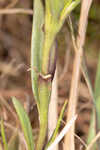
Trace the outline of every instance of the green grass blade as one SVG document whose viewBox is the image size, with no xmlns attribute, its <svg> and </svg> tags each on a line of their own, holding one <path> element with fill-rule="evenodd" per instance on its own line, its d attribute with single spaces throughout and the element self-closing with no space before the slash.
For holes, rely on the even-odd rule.
<svg viewBox="0 0 100 150">
<path fill-rule="evenodd" d="M 44 34 L 43 30 L 44 20 L 44 12 L 41 0 L 34 0 L 34 12 L 33 16 L 34 20 L 33 19 L 32 33 L 31 48 L 31 73 L 32 87 L 35 99 L 37 102 L 37 103 L 39 107 L 39 103 L 38 88 L 38 76 L 41 71 L 41 60 L 42 54 L 43 44 Z"/>
<path fill-rule="evenodd" d="M 50 12 L 54 18 L 54 19 L 58 19 L 61 13 L 61 12 L 67 3 L 68 4 L 69 4 L 73 1 L 71 0 L 46 0 L 46 4 L 48 8 L 50 11 Z"/>
<path fill-rule="evenodd" d="M 99 55 L 98 62 L 96 75 L 95 86 L 94 92 L 95 96 L 95 98 L 98 98 L 100 95 L 100 53 Z"/>
<path fill-rule="evenodd" d="M 4 128 L 3 120 L 1 120 L 1 134 L 4 146 L 4 150 L 8 150 L 8 145 L 6 139 Z"/>
<path fill-rule="evenodd" d="M 96 118 L 94 110 L 93 111 L 91 117 L 90 125 L 89 130 L 87 141 L 88 146 L 96 135 Z M 97 145 L 95 143 L 93 146 L 93 150 L 96 150 Z"/>
<path fill-rule="evenodd" d="M 100 129 L 100 116 L 99 118 L 100 114 L 100 94 L 99 90 L 100 86 L 100 56 L 99 54 L 99 59 L 98 64 L 96 76 L 95 85 L 94 93 L 93 94 L 93 90 L 92 90 L 90 82 L 89 81 L 91 80 L 88 79 L 88 83 L 90 88 L 88 89 L 92 92 L 90 92 L 92 96 L 95 109 L 94 111 L 93 109 L 92 118 L 90 124 L 89 135 L 88 133 L 88 138 L 87 142 L 88 144 L 91 143 L 92 140 L 96 135 L 97 130 Z M 93 150 L 96 150 L 96 143 L 93 147 Z"/>
<path fill-rule="evenodd" d="M 47 144 L 45 149 L 46 149 L 53 143 L 56 138 L 57 134 L 58 134 L 61 123 L 63 116 L 67 103 L 67 101 L 65 101 L 65 102 L 60 113 L 59 119 L 58 119 L 56 127 L 53 134 L 48 143 L 49 144 Z"/>
<path fill-rule="evenodd" d="M 100 53 L 99 55 L 98 62 L 96 74 L 95 84 L 94 93 L 96 101 L 96 105 L 97 117 L 97 127 L 98 129 L 96 130 L 100 129 Z"/>
<path fill-rule="evenodd" d="M 99 54 L 99 59 L 98 63 L 96 76 L 95 85 L 94 94 L 95 102 L 96 116 L 95 118 L 95 111 L 93 111 L 91 123 L 90 124 L 90 128 L 88 138 L 88 143 L 91 143 L 92 140 L 96 135 L 97 130 L 100 129 L 100 116 L 99 118 L 100 114 L 100 94 L 99 90 L 100 86 L 100 56 Z M 96 143 L 93 147 L 94 150 L 96 150 Z"/>
<path fill-rule="evenodd" d="M 21 125 L 24 135 L 25 139 L 27 144 L 28 150 L 34 150 L 34 145 L 32 131 L 31 125 L 27 114 L 22 106 L 18 100 L 17 100 L 14 96 L 12 100 L 14 105 L 14 106 L 18 115 Z"/>
<path fill-rule="evenodd" d="M 96 106 L 97 116 L 96 120 L 97 118 L 97 132 L 100 128 L 100 95 L 96 100 Z"/>
<path fill-rule="evenodd" d="M 91 95 L 94 106 L 93 111 L 91 117 L 90 126 L 87 140 L 87 144 L 90 144 L 93 139 L 96 135 L 96 116 L 97 112 L 96 107 L 96 102 L 93 90 L 92 85 L 88 74 L 87 65 L 86 67 L 85 62 L 83 59 L 82 66 L 82 71 L 84 75 L 86 81 L 90 94 Z M 93 147 L 93 150 L 96 150 L 96 145 L 97 147 L 96 143 Z"/>
<path fill-rule="evenodd" d="M 69 3 L 67 2 L 61 13 L 60 18 L 61 21 L 65 20 L 66 16 L 68 16 L 71 11 L 80 3 L 80 0 L 76 0 L 71 2 L 70 0 Z"/>
</svg>

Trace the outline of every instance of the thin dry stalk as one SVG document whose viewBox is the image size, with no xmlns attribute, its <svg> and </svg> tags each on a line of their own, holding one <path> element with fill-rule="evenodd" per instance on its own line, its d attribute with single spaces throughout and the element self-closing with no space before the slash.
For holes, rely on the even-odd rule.
<svg viewBox="0 0 100 150">
<path fill-rule="evenodd" d="M 33 10 L 29 9 L 15 8 L 11 8 L 13 9 L 1 9 L 0 11 L 0 15 L 3 14 L 20 14 L 33 15 Z"/>
<path fill-rule="evenodd" d="M 92 0 L 87 0 L 89 1 L 83 0 L 82 3 L 80 19 L 79 23 L 79 27 L 77 41 L 77 50 L 75 54 L 75 57 L 73 67 L 73 72 L 72 77 L 71 88 L 69 102 L 68 107 L 67 122 L 75 115 L 76 111 L 77 102 L 78 92 L 78 84 L 80 76 L 80 70 L 82 58 L 83 52 L 83 48 L 85 40 L 86 30 L 87 26 L 88 16 L 89 10 L 92 3 Z M 74 133 L 75 127 L 75 123 L 74 123 L 68 132 L 65 138 L 65 149 L 68 150 L 75 150 L 74 139 Z"/>
<path fill-rule="evenodd" d="M 74 134 L 76 138 L 80 141 L 85 148 L 87 148 L 87 144 L 76 134 Z"/>
<path fill-rule="evenodd" d="M 49 140 L 52 134 L 53 134 L 54 130 L 56 127 L 58 115 L 57 112 L 57 107 L 58 93 L 57 86 L 58 88 L 57 83 L 57 78 L 58 80 L 57 75 L 57 69 L 53 80 L 52 89 L 51 98 L 49 106 L 49 114 L 48 118 L 49 116 L 48 121 L 48 136 Z M 58 145 L 56 145 L 56 148 L 55 146 L 54 150 L 58 150 Z"/>
</svg>

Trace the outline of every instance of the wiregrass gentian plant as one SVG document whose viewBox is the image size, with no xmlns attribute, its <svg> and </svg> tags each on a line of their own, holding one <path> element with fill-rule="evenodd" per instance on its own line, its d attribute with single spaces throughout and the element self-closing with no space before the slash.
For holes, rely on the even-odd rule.
<svg viewBox="0 0 100 150">
<path fill-rule="evenodd" d="M 31 52 L 31 72 L 32 86 L 34 95 L 37 105 L 39 114 L 40 128 L 39 136 L 36 149 L 41 150 L 43 147 L 46 135 L 48 119 L 48 110 L 50 99 L 52 84 L 52 80 L 54 75 L 55 69 L 56 60 L 56 56 L 55 39 L 57 34 L 60 30 L 66 18 L 69 14 L 80 2 L 80 0 L 45 0 L 45 6 L 43 6 L 43 4 L 41 0 L 34 0 L 34 7 L 33 20 L 33 24 Z"/>
</svg>

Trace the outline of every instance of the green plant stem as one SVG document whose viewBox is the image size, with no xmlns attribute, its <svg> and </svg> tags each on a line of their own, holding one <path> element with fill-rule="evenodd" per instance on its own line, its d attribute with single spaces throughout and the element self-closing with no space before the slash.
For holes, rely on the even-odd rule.
<svg viewBox="0 0 100 150">
<path fill-rule="evenodd" d="M 42 61 L 42 70 L 43 74 L 46 74 L 44 75 L 48 74 L 49 65 L 50 61 L 53 61 L 51 60 L 50 59 L 50 53 L 52 50 L 52 46 L 54 42 L 56 35 L 58 32 L 60 27 L 57 21 L 54 20 L 52 16 L 51 18 L 50 12 L 47 12 L 46 16 L 45 17 L 45 25 L 46 23 L 45 28 L 45 33 L 44 44 L 43 48 Z"/>
<path fill-rule="evenodd" d="M 49 62 L 49 61 L 53 61 L 51 60 L 50 59 L 50 52 L 53 50 L 51 49 L 54 42 L 56 36 L 60 29 L 62 24 L 59 22 L 58 18 L 55 19 L 53 15 L 52 17 L 52 13 L 50 9 L 50 6 L 48 6 L 48 1 L 46 1 L 46 6 L 45 21 L 45 32 L 44 30 L 45 34 L 44 43 L 43 49 L 42 62 L 42 70 L 43 74 L 48 74 Z"/>
<path fill-rule="evenodd" d="M 34 0 L 34 20 L 33 25 L 32 40 L 31 67 L 32 86 L 35 99 L 36 99 L 39 115 L 40 126 L 40 130 L 38 139 L 36 147 L 36 150 L 42 150 L 43 148 L 46 135 L 48 120 L 48 110 L 51 92 L 51 88 L 53 76 L 55 71 L 56 56 L 56 52 L 53 45 L 57 34 L 61 28 L 64 22 L 63 18 L 61 22 L 59 19 L 61 19 L 59 17 L 61 5 L 59 4 L 65 4 L 65 2 L 63 1 L 54 1 L 57 3 L 54 3 L 55 7 L 55 9 L 53 6 L 51 11 L 50 2 L 51 1 L 45 0 L 45 12 L 42 4 L 42 0 Z M 55 10 L 56 7 L 58 10 L 58 14 L 51 15 L 53 14 L 51 13 L 55 11 Z M 52 3 L 53 5 L 53 0 Z M 59 9 L 58 7 L 59 5 Z"/>
<path fill-rule="evenodd" d="M 51 81 L 49 81 L 41 79 L 41 83 L 39 87 L 39 97 L 41 97 L 40 106 L 39 115 L 40 119 L 39 117 L 40 121 L 39 119 L 40 123 L 40 128 L 38 140 L 36 148 L 36 150 L 42 150 L 44 143 L 47 131 L 48 117 L 48 107 L 50 99 L 50 97 L 51 89 L 50 91 L 51 85 Z"/>
<path fill-rule="evenodd" d="M 48 74 L 49 64 L 50 54 L 50 50 L 54 40 L 54 34 L 48 33 L 47 32 L 45 39 L 44 47 L 43 52 L 43 57 L 42 70 L 43 74 Z"/>
</svg>

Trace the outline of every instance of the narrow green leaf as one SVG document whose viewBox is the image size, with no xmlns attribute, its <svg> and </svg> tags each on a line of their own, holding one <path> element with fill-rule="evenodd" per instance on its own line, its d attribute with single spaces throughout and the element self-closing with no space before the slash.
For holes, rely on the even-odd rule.
<svg viewBox="0 0 100 150">
<path fill-rule="evenodd" d="M 31 73 L 32 87 L 35 98 L 35 99 L 37 102 L 39 108 L 39 103 L 38 88 L 38 75 L 41 71 L 41 60 L 42 54 L 43 44 L 44 34 L 43 30 L 44 22 L 44 13 L 43 6 L 41 0 L 34 0 L 34 8 L 33 19 L 34 17 L 33 21 L 32 32 L 31 49 Z"/>
<path fill-rule="evenodd" d="M 34 145 L 32 131 L 31 125 L 28 117 L 27 114 L 22 106 L 18 100 L 17 100 L 14 96 L 12 100 L 14 105 L 14 106 L 18 115 L 21 125 L 24 135 L 25 139 L 27 144 L 28 150 L 34 150 Z"/>
<path fill-rule="evenodd" d="M 96 103 L 95 96 L 94 95 L 92 86 L 88 73 L 87 66 L 85 65 L 85 61 L 83 60 L 81 67 L 82 65 L 82 71 L 84 75 L 86 82 L 87 83 L 90 94 L 91 95 L 94 106 L 93 111 L 91 115 L 91 118 L 89 131 L 87 140 L 87 144 L 90 144 L 93 139 L 96 135 L 96 114 L 97 116 Z M 96 150 L 96 146 L 98 145 L 94 144 L 93 149 L 94 150 Z"/>
<path fill-rule="evenodd" d="M 96 79 L 95 84 L 95 88 L 94 92 L 95 90 L 94 94 L 93 91 L 90 81 L 88 74 L 86 70 L 86 66 L 84 65 L 82 66 L 84 70 L 85 77 L 89 88 L 90 93 L 93 99 L 94 109 L 96 110 L 93 110 L 92 117 L 90 124 L 90 127 L 87 141 L 89 145 L 90 142 L 91 144 L 91 142 L 96 135 L 97 130 L 100 129 L 100 116 L 99 118 L 100 114 L 100 96 L 99 92 L 100 84 L 99 86 L 100 82 L 100 55 L 99 57 L 99 61 L 97 69 Z M 93 147 L 93 150 L 96 150 L 96 145 L 97 147 L 96 143 Z"/>
<path fill-rule="evenodd" d="M 96 100 L 96 106 L 97 116 L 96 120 L 97 118 L 97 132 L 100 128 L 100 95 Z"/>
<path fill-rule="evenodd" d="M 80 2 L 80 0 L 76 0 L 71 2 L 70 0 L 68 4 L 67 2 L 61 13 L 60 18 L 61 21 L 64 21 L 65 19 L 69 14 Z"/>
<path fill-rule="evenodd" d="M 17 132 L 15 132 L 13 136 L 11 138 L 8 144 L 8 150 L 19 150 L 19 137 Z"/>
<path fill-rule="evenodd" d="M 96 135 L 96 121 L 94 109 L 91 116 L 91 118 L 89 130 L 87 142 L 88 146 Z M 93 146 L 93 150 L 96 150 L 96 146 L 98 145 L 94 144 Z"/>
<path fill-rule="evenodd" d="M 100 53 L 99 55 L 98 62 L 96 75 L 95 86 L 94 93 L 96 101 L 95 104 L 96 102 L 96 134 L 100 129 L 100 89 L 99 91 L 100 87 Z M 98 140 L 97 143 L 98 149 L 100 147 L 100 143 Z"/>
<path fill-rule="evenodd" d="M 6 139 L 4 128 L 3 120 L 1 120 L 1 134 L 4 146 L 4 150 L 8 150 L 8 145 Z"/>
<path fill-rule="evenodd" d="M 65 102 L 60 113 L 59 120 L 58 118 L 57 124 L 52 136 L 49 141 L 47 145 L 46 146 L 45 150 L 53 143 L 56 138 L 57 134 L 58 134 L 61 123 L 63 116 L 67 103 L 67 101 L 65 101 Z"/>
<path fill-rule="evenodd" d="M 46 0 L 46 4 L 51 13 L 52 17 L 55 17 L 53 18 L 58 19 L 61 13 L 61 12 L 67 3 L 68 4 L 72 2 L 72 0 Z"/>
<path fill-rule="evenodd" d="M 100 95 L 100 53 L 99 55 L 98 62 L 96 75 L 95 86 L 95 91 L 94 89 L 95 97 L 96 98 L 98 98 Z"/>
<path fill-rule="evenodd" d="M 99 59 L 97 69 L 96 77 L 95 84 L 94 95 L 95 103 L 94 101 L 95 105 L 95 112 L 93 109 L 92 118 L 92 119 L 90 123 L 90 127 L 89 131 L 88 140 L 87 142 L 89 143 L 87 144 L 91 143 L 91 142 L 96 135 L 96 134 L 98 130 L 99 128 L 100 130 L 100 94 L 99 90 L 100 86 L 100 56 L 99 54 Z M 95 144 L 93 147 L 93 150 L 96 150 L 96 146 L 100 146 Z"/>
</svg>

